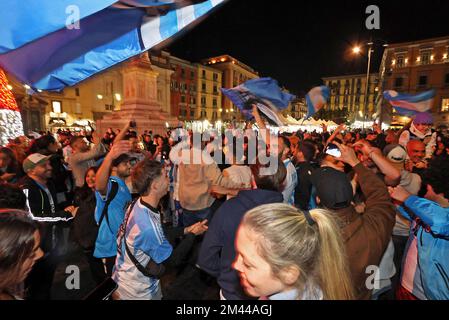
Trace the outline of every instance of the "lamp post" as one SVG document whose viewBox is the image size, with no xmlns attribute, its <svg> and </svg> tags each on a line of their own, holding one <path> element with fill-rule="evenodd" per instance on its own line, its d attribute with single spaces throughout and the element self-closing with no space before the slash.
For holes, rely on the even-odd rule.
<svg viewBox="0 0 449 320">
<path fill-rule="evenodd" d="M 363 109 L 362 124 L 362 128 L 364 131 L 365 127 L 365 123 L 367 119 L 367 112 L 369 100 L 368 101 L 369 87 L 370 83 L 369 82 L 370 76 L 371 60 L 371 56 L 374 50 L 373 51 L 374 42 L 371 41 L 367 43 L 368 49 L 368 54 L 367 71 L 366 76 L 365 91 Z M 353 52 L 356 54 L 360 54 L 362 50 L 360 46 L 357 46 L 353 48 Z M 385 43 L 384 42 L 383 47 L 387 47 L 389 45 Z"/>
</svg>

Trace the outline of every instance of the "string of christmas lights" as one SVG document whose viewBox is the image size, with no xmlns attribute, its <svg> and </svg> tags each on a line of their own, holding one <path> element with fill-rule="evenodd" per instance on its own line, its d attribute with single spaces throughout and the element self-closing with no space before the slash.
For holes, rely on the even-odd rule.
<svg viewBox="0 0 449 320">
<path fill-rule="evenodd" d="M 23 125 L 21 116 L 19 108 L 16 102 L 12 92 L 8 87 L 8 82 L 5 73 L 0 68 L 0 145 L 3 146 L 7 144 L 9 140 L 24 135 L 23 129 Z"/>
</svg>

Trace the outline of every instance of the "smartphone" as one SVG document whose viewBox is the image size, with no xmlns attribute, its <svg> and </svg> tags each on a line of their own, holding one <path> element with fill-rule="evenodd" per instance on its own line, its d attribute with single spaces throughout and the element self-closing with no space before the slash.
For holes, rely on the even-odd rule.
<svg viewBox="0 0 449 320">
<path fill-rule="evenodd" d="M 130 128 L 136 128 L 137 126 L 137 125 L 135 120 L 131 120 L 130 123 Z"/>
<path fill-rule="evenodd" d="M 118 286 L 112 278 L 108 277 L 107 279 L 98 286 L 85 297 L 84 300 L 98 301 L 103 300 L 110 300 L 112 295 L 117 288 Z"/>
<path fill-rule="evenodd" d="M 333 156 L 338 158 L 341 157 L 341 152 L 338 147 L 334 144 L 330 143 L 327 147 L 325 151 L 326 154 Z"/>
</svg>

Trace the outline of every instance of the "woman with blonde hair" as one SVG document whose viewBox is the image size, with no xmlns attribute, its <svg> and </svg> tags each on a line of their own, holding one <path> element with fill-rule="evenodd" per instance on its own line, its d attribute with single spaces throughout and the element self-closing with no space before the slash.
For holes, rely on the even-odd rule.
<svg viewBox="0 0 449 320">
<path fill-rule="evenodd" d="M 339 229 L 331 213 L 327 210 L 317 209 L 310 211 L 303 211 L 286 204 L 275 203 L 260 206 L 248 211 L 242 221 L 236 239 L 236 244 L 237 257 L 234 263 L 234 268 L 238 271 L 244 291 L 251 296 L 265 298 L 272 300 L 348 300 L 353 298 L 353 292 L 348 269 L 344 246 Z"/>
</svg>

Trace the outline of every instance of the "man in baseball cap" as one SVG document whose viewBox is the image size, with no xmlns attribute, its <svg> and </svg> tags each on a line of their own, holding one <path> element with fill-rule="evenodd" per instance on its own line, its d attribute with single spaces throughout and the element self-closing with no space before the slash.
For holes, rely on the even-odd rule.
<svg viewBox="0 0 449 320">
<path fill-rule="evenodd" d="M 330 167 L 324 167 L 317 169 L 313 172 L 311 180 L 316 189 L 316 194 L 319 199 L 320 204 L 329 209 L 340 209 L 349 207 L 353 198 L 353 190 L 350 181 L 345 173 Z"/>
<path fill-rule="evenodd" d="M 47 178 L 51 178 L 51 171 L 52 169 L 50 165 L 47 166 L 49 160 L 51 156 L 46 156 L 39 153 L 35 153 L 30 155 L 24 160 L 23 165 L 23 169 L 26 174 L 33 170 L 37 167 L 41 167 L 43 170 L 43 174 L 48 174 Z"/>
<path fill-rule="evenodd" d="M 340 151 L 339 160 L 351 166 L 356 174 L 358 183 L 365 199 L 365 209 L 362 214 L 358 213 L 352 203 L 353 197 L 353 190 L 349 180 L 344 173 L 329 167 L 322 167 L 312 174 L 312 182 L 316 189 L 317 200 L 322 206 L 335 212 L 336 217 L 341 230 L 357 299 L 371 299 L 372 290 L 365 285 L 368 275 L 366 271 L 368 266 L 379 264 L 390 240 L 395 220 L 396 211 L 390 199 L 388 191 L 383 181 L 377 177 L 375 173 L 363 165 L 358 158 L 353 148 L 335 142 Z"/>
</svg>

